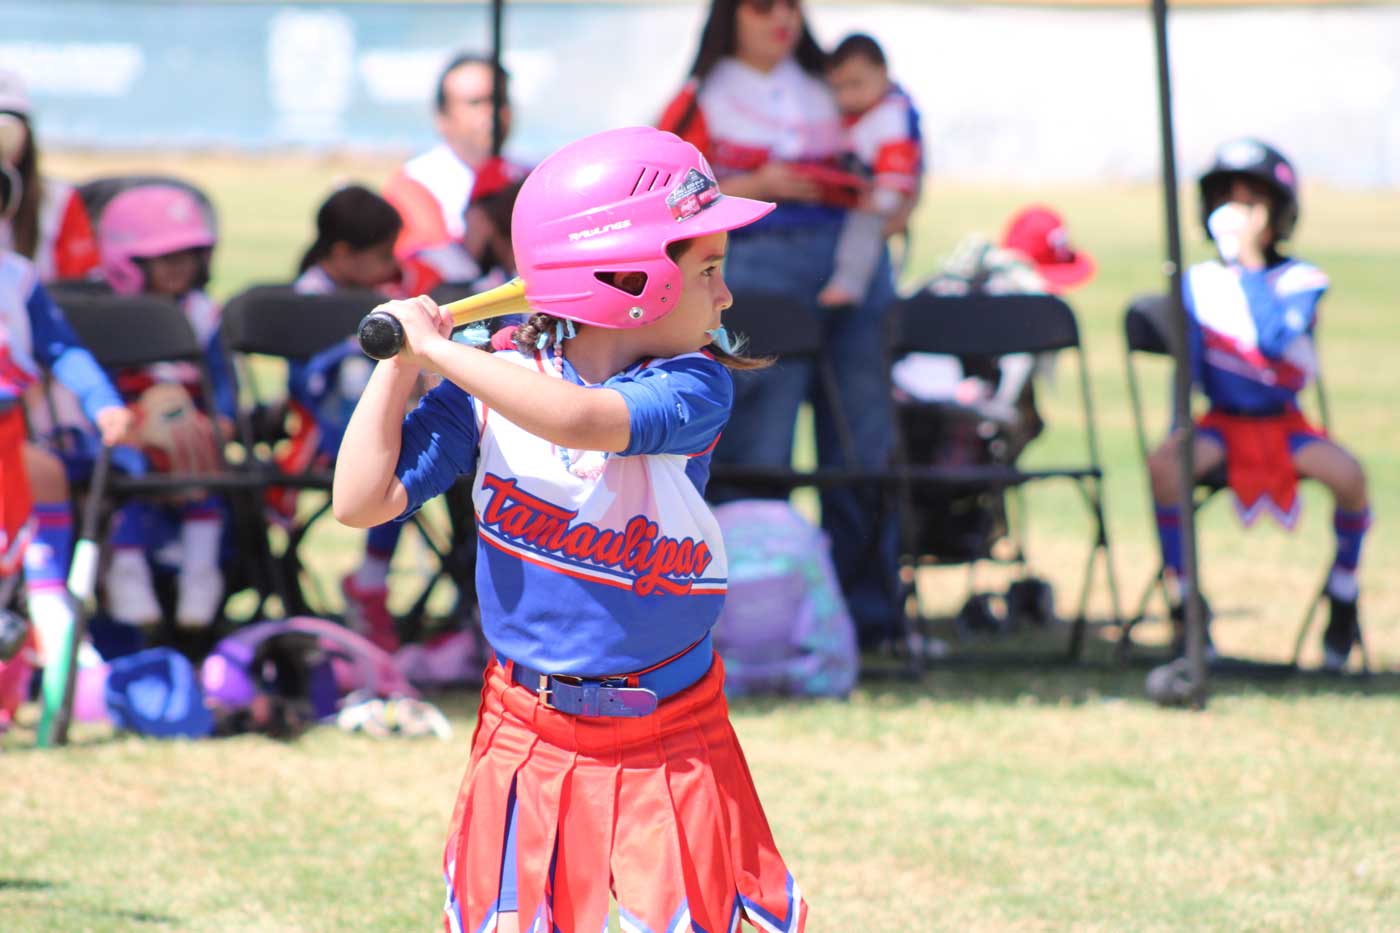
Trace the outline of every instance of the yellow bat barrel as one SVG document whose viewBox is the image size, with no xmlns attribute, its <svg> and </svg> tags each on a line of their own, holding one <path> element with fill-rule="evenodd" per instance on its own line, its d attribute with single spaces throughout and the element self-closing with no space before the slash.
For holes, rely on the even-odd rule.
<svg viewBox="0 0 1400 933">
<path fill-rule="evenodd" d="M 454 328 L 500 316 L 531 312 L 525 296 L 525 283 L 521 278 L 517 278 L 488 291 L 452 302 L 441 307 L 452 317 Z M 371 358 L 382 360 L 395 356 L 402 349 L 404 338 L 402 326 L 398 319 L 385 311 L 375 310 L 363 318 L 358 327 L 358 337 L 361 348 Z"/>
</svg>

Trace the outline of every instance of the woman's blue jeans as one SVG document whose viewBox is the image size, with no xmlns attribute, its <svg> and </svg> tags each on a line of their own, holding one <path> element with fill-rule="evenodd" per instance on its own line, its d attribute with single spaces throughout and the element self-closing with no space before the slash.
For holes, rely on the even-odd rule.
<svg viewBox="0 0 1400 933">
<path fill-rule="evenodd" d="M 888 255 L 884 256 L 863 304 L 838 312 L 816 306 L 816 295 L 830 277 L 840 221 L 791 230 L 731 233 L 725 269 L 726 282 L 734 293 L 750 290 L 783 293 L 816 310 L 825 324 L 823 347 L 831 363 L 842 406 L 851 427 L 858 467 L 878 469 L 888 465 L 893 445 L 893 417 L 885 349 L 886 314 L 895 294 Z M 847 466 L 832 413 L 811 360 L 786 359 L 765 370 L 734 373 L 736 395 L 731 418 L 713 455 L 716 463 L 749 466 L 788 466 L 792 461 L 794 430 L 800 403 L 813 402 L 818 460 L 822 466 Z M 898 529 L 893 511 L 887 508 L 879 485 L 834 487 L 821 492 L 822 525 L 831 542 L 833 561 L 863 646 L 873 644 L 896 633 Z M 720 502 L 742 497 L 744 490 L 711 485 L 710 498 Z"/>
</svg>

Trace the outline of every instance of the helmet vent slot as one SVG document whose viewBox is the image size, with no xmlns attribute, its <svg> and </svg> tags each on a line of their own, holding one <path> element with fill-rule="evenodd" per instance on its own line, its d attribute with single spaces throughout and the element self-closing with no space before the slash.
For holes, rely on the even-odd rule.
<svg viewBox="0 0 1400 933">
<path fill-rule="evenodd" d="M 593 274 L 597 280 L 602 283 L 634 297 L 640 296 L 645 289 L 648 277 L 645 272 L 637 270 L 630 271 L 597 271 Z"/>
<path fill-rule="evenodd" d="M 654 167 L 643 167 L 639 174 L 631 192 L 632 196 L 652 192 L 665 187 L 670 183 L 673 174 Z"/>
</svg>

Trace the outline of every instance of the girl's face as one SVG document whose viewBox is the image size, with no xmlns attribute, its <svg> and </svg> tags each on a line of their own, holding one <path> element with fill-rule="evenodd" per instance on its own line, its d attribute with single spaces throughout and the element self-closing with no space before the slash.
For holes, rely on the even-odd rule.
<svg viewBox="0 0 1400 933">
<path fill-rule="evenodd" d="M 145 292 L 174 299 L 182 298 L 193 289 L 200 274 L 205 251 L 201 248 L 193 248 L 142 260 L 146 282 Z"/>
<path fill-rule="evenodd" d="M 1231 180 L 1226 200 L 1248 208 L 1260 205 L 1267 207 L 1271 206 L 1271 198 L 1269 189 L 1263 184 L 1242 176 L 1238 176 Z"/>
<path fill-rule="evenodd" d="M 338 242 L 332 245 L 330 253 L 323 265 L 328 276 L 341 288 L 354 288 L 373 289 L 395 280 L 399 274 L 399 266 L 393 254 L 394 242 L 390 240 L 361 249 L 356 249 L 346 242 Z"/>
<path fill-rule="evenodd" d="M 736 12 L 736 58 L 763 72 L 767 72 L 794 53 L 802 33 L 803 20 L 798 0 L 740 0 Z"/>
<path fill-rule="evenodd" d="M 662 357 L 674 356 L 699 350 L 711 343 L 709 331 L 721 326 L 721 313 L 732 305 L 733 297 L 723 279 L 723 262 L 727 245 L 727 233 L 721 232 L 691 240 L 676 262 L 682 273 L 682 291 L 674 310 L 645 328 L 643 350 L 648 355 Z"/>
</svg>

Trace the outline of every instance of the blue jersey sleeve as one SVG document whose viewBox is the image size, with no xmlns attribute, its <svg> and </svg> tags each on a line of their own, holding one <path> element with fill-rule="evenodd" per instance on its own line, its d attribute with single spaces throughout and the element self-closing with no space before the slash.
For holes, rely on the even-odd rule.
<svg viewBox="0 0 1400 933">
<path fill-rule="evenodd" d="M 52 372 L 54 377 L 77 396 L 87 417 L 95 422 L 97 413 L 105 408 L 123 405 L 119 394 L 92 354 L 80 344 L 57 306 L 42 285 L 36 284 L 29 297 L 27 304 L 36 361 Z"/>
<path fill-rule="evenodd" d="M 212 390 L 214 394 L 213 405 L 217 412 L 232 420 L 236 418 L 236 390 L 230 361 L 224 349 L 220 332 L 216 330 L 205 347 L 206 362 L 209 370 Z"/>
<path fill-rule="evenodd" d="M 1268 359 L 1279 360 L 1293 340 L 1311 331 L 1315 321 L 1317 305 L 1326 287 L 1325 278 L 1311 267 L 1295 263 L 1280 275 L 1262 271 L 1241 273 L 1240 282 L 1258 333 L 1258 348 Z"/>
<path fill-rule="evenodd" d="M 399 519 L 408 517 L 430 499 L 448 489 L 459 476 L 471 473 L 475 468 L 479 438 L 471 396 L 454 383 L 445 380 L 425 396 L 405 420 L 402 431 L 401 448 L 395 474 L 407 490 L 409 502 Z"/>
<path fill-rule="evenodd" d="M 303 361 L 294 361 L 289 366 L 289 394 L 291 398 L 313 408 L 320 405 L 337 378 L 341 364 L 346 360 L 361 353 L 357 342 L 348 340 L 322 351 Z"/>
<path fill-rule="evenodd" d="M 622 394 L 628 406 L 630 418 L 630 444 L 620 455 L 674 454 L 695 455 L 707 451 L 715 442 L 728 420 L 733 400 L 733 384 L 727 369 L 707 354 L 698 353 L 659 362 L 636 372 L 609 379 L 604 385 Z"/>
</svg>

